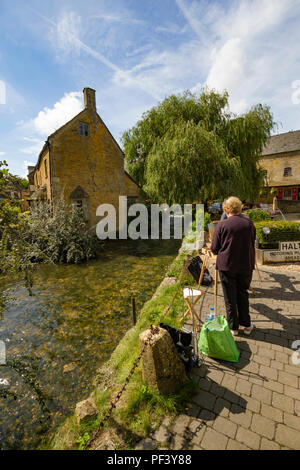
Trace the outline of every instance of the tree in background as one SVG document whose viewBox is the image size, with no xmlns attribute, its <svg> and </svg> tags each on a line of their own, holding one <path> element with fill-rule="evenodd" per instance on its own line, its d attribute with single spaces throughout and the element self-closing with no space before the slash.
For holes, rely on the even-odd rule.
<svg viewBox="0 0 300 470">
<path fill-rule="evenodd" d="M 189 203 L 225 197 L 233 193 L 243 199 L 252 199 L 256 197 L 263 183 L 263 175 L 258 165 L 259 157 L 274 125 L 272 114 L 267 106 L 258 105 L 242 116 L 236 116 L 229 112 L 227 92 L 221 94 L 214 91 L 203 90 L 199 97 L 189 92 L 179 95 L 172 95 L 143 115 L 141 120 L 134 127 L 123 134 L 122 143 L 124 147 L 126 168 L 130 174 L 151 198 L 157 202 L 180 203 Z"/>
</svg>

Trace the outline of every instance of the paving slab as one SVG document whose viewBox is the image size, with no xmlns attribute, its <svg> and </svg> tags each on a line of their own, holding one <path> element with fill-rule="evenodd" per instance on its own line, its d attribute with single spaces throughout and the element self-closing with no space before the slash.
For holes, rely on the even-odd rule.
<svg viewBox="0 0 300 470">
<path fill-rule="evenodd" d="M 236 450 L 263 450 L 300 449 L 300 364 L 293 363 L 293 341 L 300 340 L 300 265 L 293 271 L 291 266 L 273 266 L 269 265 L 260 267 L 262 282 L 254 272 L 252 286 L 255 290 L 256 295 L 250 294 L 250 313 L 256 328 L 250 337 L 245 336 L 241 329 L 235 340 L 241 354 L 239 363 L 233 364 L 205 357 L 201 367 L 194 367 L 189 376 L 198 384 L 198 391 L 192 399 L 192 405 L 185 414 L 178 416 L 171 425 L 162 426 L 151 438 L 147 445 L 153 446 L 153 441 L 163 442 L 164 448 L 174 449 L 215 450 L 219 449 Z M 196 309 L 201 319 L 200 329 L 206 314 L 214 304 L 214 287 L 210 285 Z M 220 282 L 218 288 L 218 313 L 225 313 L 225 306 Z"/>
</svg>

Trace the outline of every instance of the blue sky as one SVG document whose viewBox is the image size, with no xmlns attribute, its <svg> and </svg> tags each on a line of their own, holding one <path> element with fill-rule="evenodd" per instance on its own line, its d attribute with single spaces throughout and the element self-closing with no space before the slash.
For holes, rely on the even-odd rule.
<svg viewBox="0 0 300 470">
<path fill-rule="evenodd" d="M 236 113 L 243 113 L 259 102 L 270 105 L 275 119 L 279 124 L 278 132 L 300 129 L 300 0 L 87 0 L 83 1 L 73 0 L 0 0 L 0 159 L 6 159 L 13 173 L 25 175 L 27 164 L 35 164 L 40 150 L 48 135 L 78 113 L 83 107 L 83 87 L 96 88 L 97 107 L 99 113 L 118 142 L 123 131 L 133 126 L 144 112 L 168 95 L 189 89 L 198 94 L 204 85 L 221 91 L 227 89 L 230 94 L 230 109 Z"/>
</svg>

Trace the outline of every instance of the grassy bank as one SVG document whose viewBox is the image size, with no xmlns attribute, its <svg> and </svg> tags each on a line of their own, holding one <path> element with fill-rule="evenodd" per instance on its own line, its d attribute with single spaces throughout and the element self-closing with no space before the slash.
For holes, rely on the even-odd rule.
<svg viewBox="0 0 300 470">
<path fill-rule="evenodd" d="M 42 448 L 59 449 L 82 449 L 85 443 L 93 434 L 110 407 L 110 404 L 121 388 L 140 352 L 139 335 L 151 325 L 155 325 L 159 323 L 172 302 L 172 305 L 164 319 L 166 323 L 175 327 L 179 327 L 182 313 L 182 297 L 180 288 L 187 284 L 192 285 L 194 279 L 187 273 L 180 279 L 183 263 L 186 253 L 181 253 L 168 268 L 165 279 L 150 301 L 145 304 L 138 317 L 136 325 L 127 332 L 113 353 L 109 361 L 100 368 L 94 380 L 94 390 L 91 395 L 94 399 L 99 411 L 98 417 L 86 424 L 77 425 L 75 414 L 70 416 L 59 428 L 49 443 L 45 444 Z M 157 428 L 166 415 L 174 416 L 187 407 L 195 386 L 192 382 L 188 382 L 177 395 L 163 396 L 155 393 L 143 383 L 140 363 L 131 378 L 112 416 L 107 422 L 95 447 L 102 443 L 108 442 L 116 448 L 128 449 L 133 448 L 140 439 L 148 436 L 150 432 Z"/>
</svg>

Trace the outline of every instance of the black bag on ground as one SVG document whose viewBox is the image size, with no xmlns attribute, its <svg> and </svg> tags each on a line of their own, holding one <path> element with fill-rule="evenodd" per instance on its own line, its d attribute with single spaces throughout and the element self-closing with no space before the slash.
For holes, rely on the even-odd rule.
<svg viewBox="0 0 300 470">
<path fill-rule="evenodd" d="M 197 283 L 199 282 L 199 280 L 203 263 L 200 257 L 198 256 L 194 257 L 188 267 L 189 272 L 190 272 Z M 213 279 L 208 270 L 209 269 L 205 269 L 202 280 L 201 285 L 206 286 L 210 286 L 213 281 Z"/>
<path fill-rule="evenodd" d="M 177 329 L 168 325 L 164 323 L 160 323 L 160 327 L 168 331 L 174 343 L 179 355 L 183 362 L 186 370 L 190 371 L 194 365 L 198 363 L 198 359 L 193 353 L 193 339 L 192 332 Z"/>
</svg>

